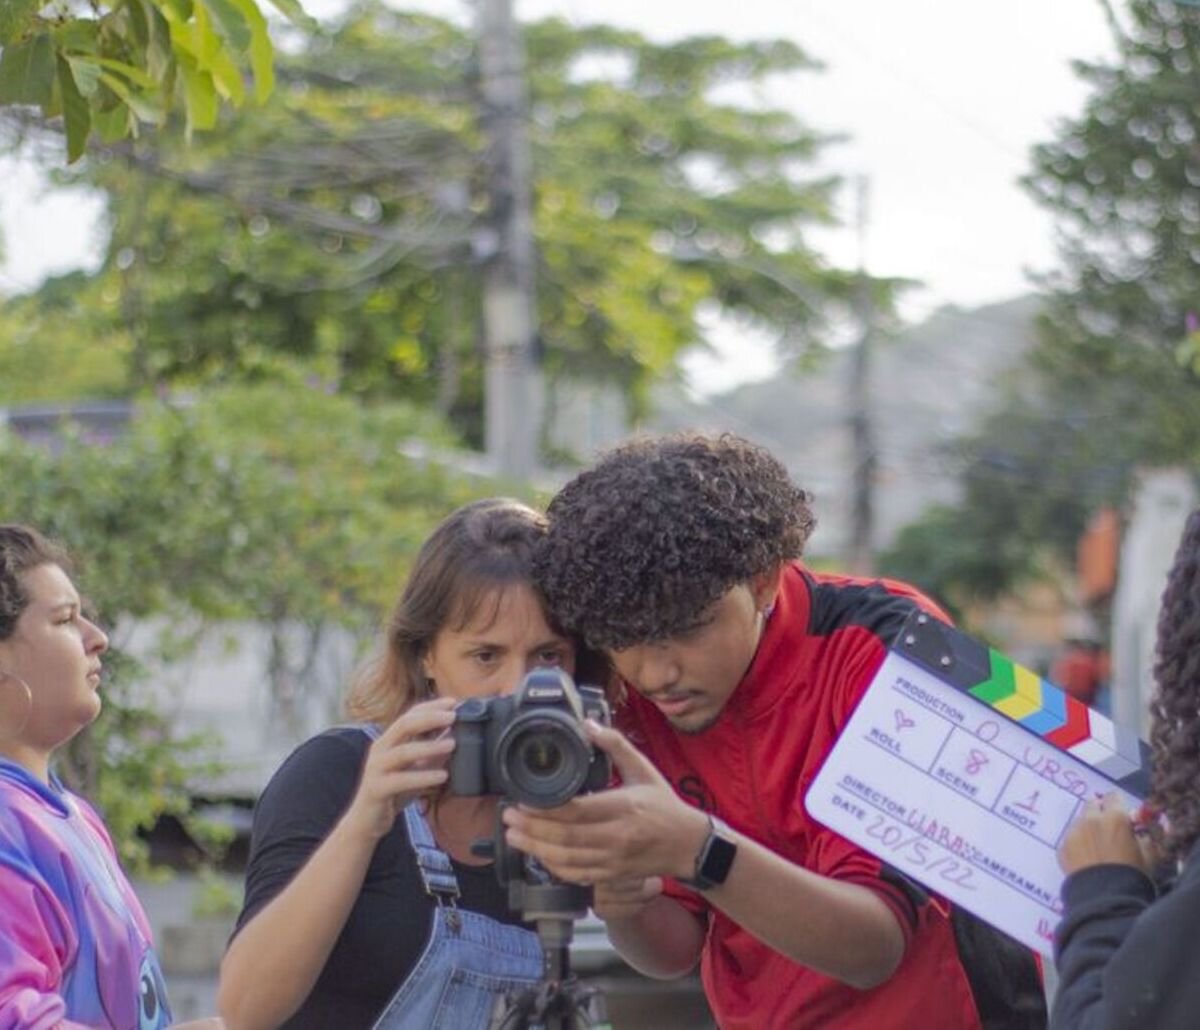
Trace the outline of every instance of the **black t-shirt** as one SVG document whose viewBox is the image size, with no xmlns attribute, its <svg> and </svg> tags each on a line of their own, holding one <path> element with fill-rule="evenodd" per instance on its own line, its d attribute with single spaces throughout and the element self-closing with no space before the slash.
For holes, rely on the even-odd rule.
<svg viewBox="0 0 1200 1030">
<path fill-rule="evenodd" d="M 414 966 L 426 944 L 431 927 L 434 902 L 424 889 L 402 814 L 391 831 L 376 847 L 361 891 L 328 960 L 309 997 L 285 1027 L 292 1028 L 369 1027 Z M 255 810 L 243 908 L 236 923 L 239 929 L 290 882 L 348 807 L 356 789 L 370 738 L 360 729 L 341 727 L 326 731 L 301 745 L 280 767 L 260 797 Z M 493 866 L 469 866 L 453 862 L 461 893 L 459 905 L 505 923 L 520 925 L 520 919 L 508 910 L 506 892 L 497 881 Z"/>
</svg>

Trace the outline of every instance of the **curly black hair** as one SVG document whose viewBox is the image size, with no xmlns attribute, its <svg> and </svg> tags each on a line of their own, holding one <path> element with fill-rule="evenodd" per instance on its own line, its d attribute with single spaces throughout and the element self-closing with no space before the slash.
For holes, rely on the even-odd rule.
<svg viewBox="0 0 1200 1030">
<path fill-rule="evenodd" d="M 1164 848 L 1167 858 L 1183 859 L 1200 836 L 1200 509 L 1188 517 L 1169 575 L 1158 619 L 1154 676 L 1158 687 L 1151 708 L 1153 757 L 1151 807 L 1166 816 L 1167 826 Z"/>
<path fill-rule="evenodd" d="M 793 483 L 784 465 L 764 448 L 734 434 L 709 435 L 689 432 L 636 438 L 612 450 L 562 488 L 548 506 L 549 531 L 534 559 L 533 574 L 556 620 L 595 648 L 615 650 L 672 637 L 693 627 L 708 608 L 734 586 L 800 555 L 815 525 L 808 494 Z"/>
</svg>

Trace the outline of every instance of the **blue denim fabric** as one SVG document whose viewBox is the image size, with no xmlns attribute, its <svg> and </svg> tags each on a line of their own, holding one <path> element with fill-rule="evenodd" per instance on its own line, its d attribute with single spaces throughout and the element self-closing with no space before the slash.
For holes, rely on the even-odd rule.
<svg viewBox="0 0 1200 1030">
<path fill-rule="evenodd" d="M 389 1002 L 376 1023 L 375 1030 L 471 1030 L 488 1027 L 498 1000 L 510 991 L 536 985 L 542 974 L 542 952 L 536 933 L 504 924 L 481 914 L 455 907 L 459 889 L 448 855 L 438 848 L 417 802 L 408 805 L 403 813 L 425 888 L 437 901 L 432 931 L 420 960 Z"/>
<path fill-rule="evenodd" d="M 379 1030 L 486 1030 L 499 1001 L 509 991 L 536 985 L 542 970 L 542 957 L 536 934 L 517 927 L 506 926 L 480 914 L 441 906 L 437 910 L 433 931 L 423 956 L 374 1025 Z"/>
</svg>

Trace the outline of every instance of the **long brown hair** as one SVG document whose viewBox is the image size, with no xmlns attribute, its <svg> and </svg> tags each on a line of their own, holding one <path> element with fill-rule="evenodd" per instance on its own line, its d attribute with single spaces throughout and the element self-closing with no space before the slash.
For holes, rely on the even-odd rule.
<svg viewBox="0 0 1200 1030">
<path fill-rule="evenodd" d="M 459 629 L 471 623 L 484 603 L 498 603 L 497 590 L 513 584 L 532 583 L 531 567 L 534 553 L 546 532 L 546 518 L 517 500 L 503 497 L 475 501 L 456 510 L 443 520 L 421 547 L 402 592 L 388 620 L 379 652 L 359 673 L 346 703 L 349 718 L 388 724 L 413 703 L 434 696 L 422 669 L 422 661 L 438 632 L 450 624 Z M 577 652 L 577 673 L 589 673 L 593 680 L 603 662 L 596 656 Z M 556 633 L 562 631 L 547 617 Z"/>
</svg>

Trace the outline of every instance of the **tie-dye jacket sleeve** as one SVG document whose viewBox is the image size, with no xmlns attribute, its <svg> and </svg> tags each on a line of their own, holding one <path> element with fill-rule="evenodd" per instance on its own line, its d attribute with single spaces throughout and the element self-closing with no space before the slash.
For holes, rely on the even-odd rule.
<svg viewBox="0 0 1200 1030">
<path fill-rule="evenodd" d="M 64 790 L 58 782 L 42 783 L 16 764 L 0 759 L 0 1030 L 40 1030 L 81 1027 L 126 1030 L 161 1030 L 171 1023 L 165 984 L 153 945 L 149 924 L 98 815 L 81 799 Z"/>
<path fill-rule="evenodd" d="M 78 946 L 77 937 L 66 912 L 53 896 L 37 886 L 27 873 L 0 862 L 0 1030 L 41 1030 L 51 1028 L 84 1026 L 66 1019 L 66 1006 L 61 991 L 65 970 L 73 962 Z"/>
</svg>

